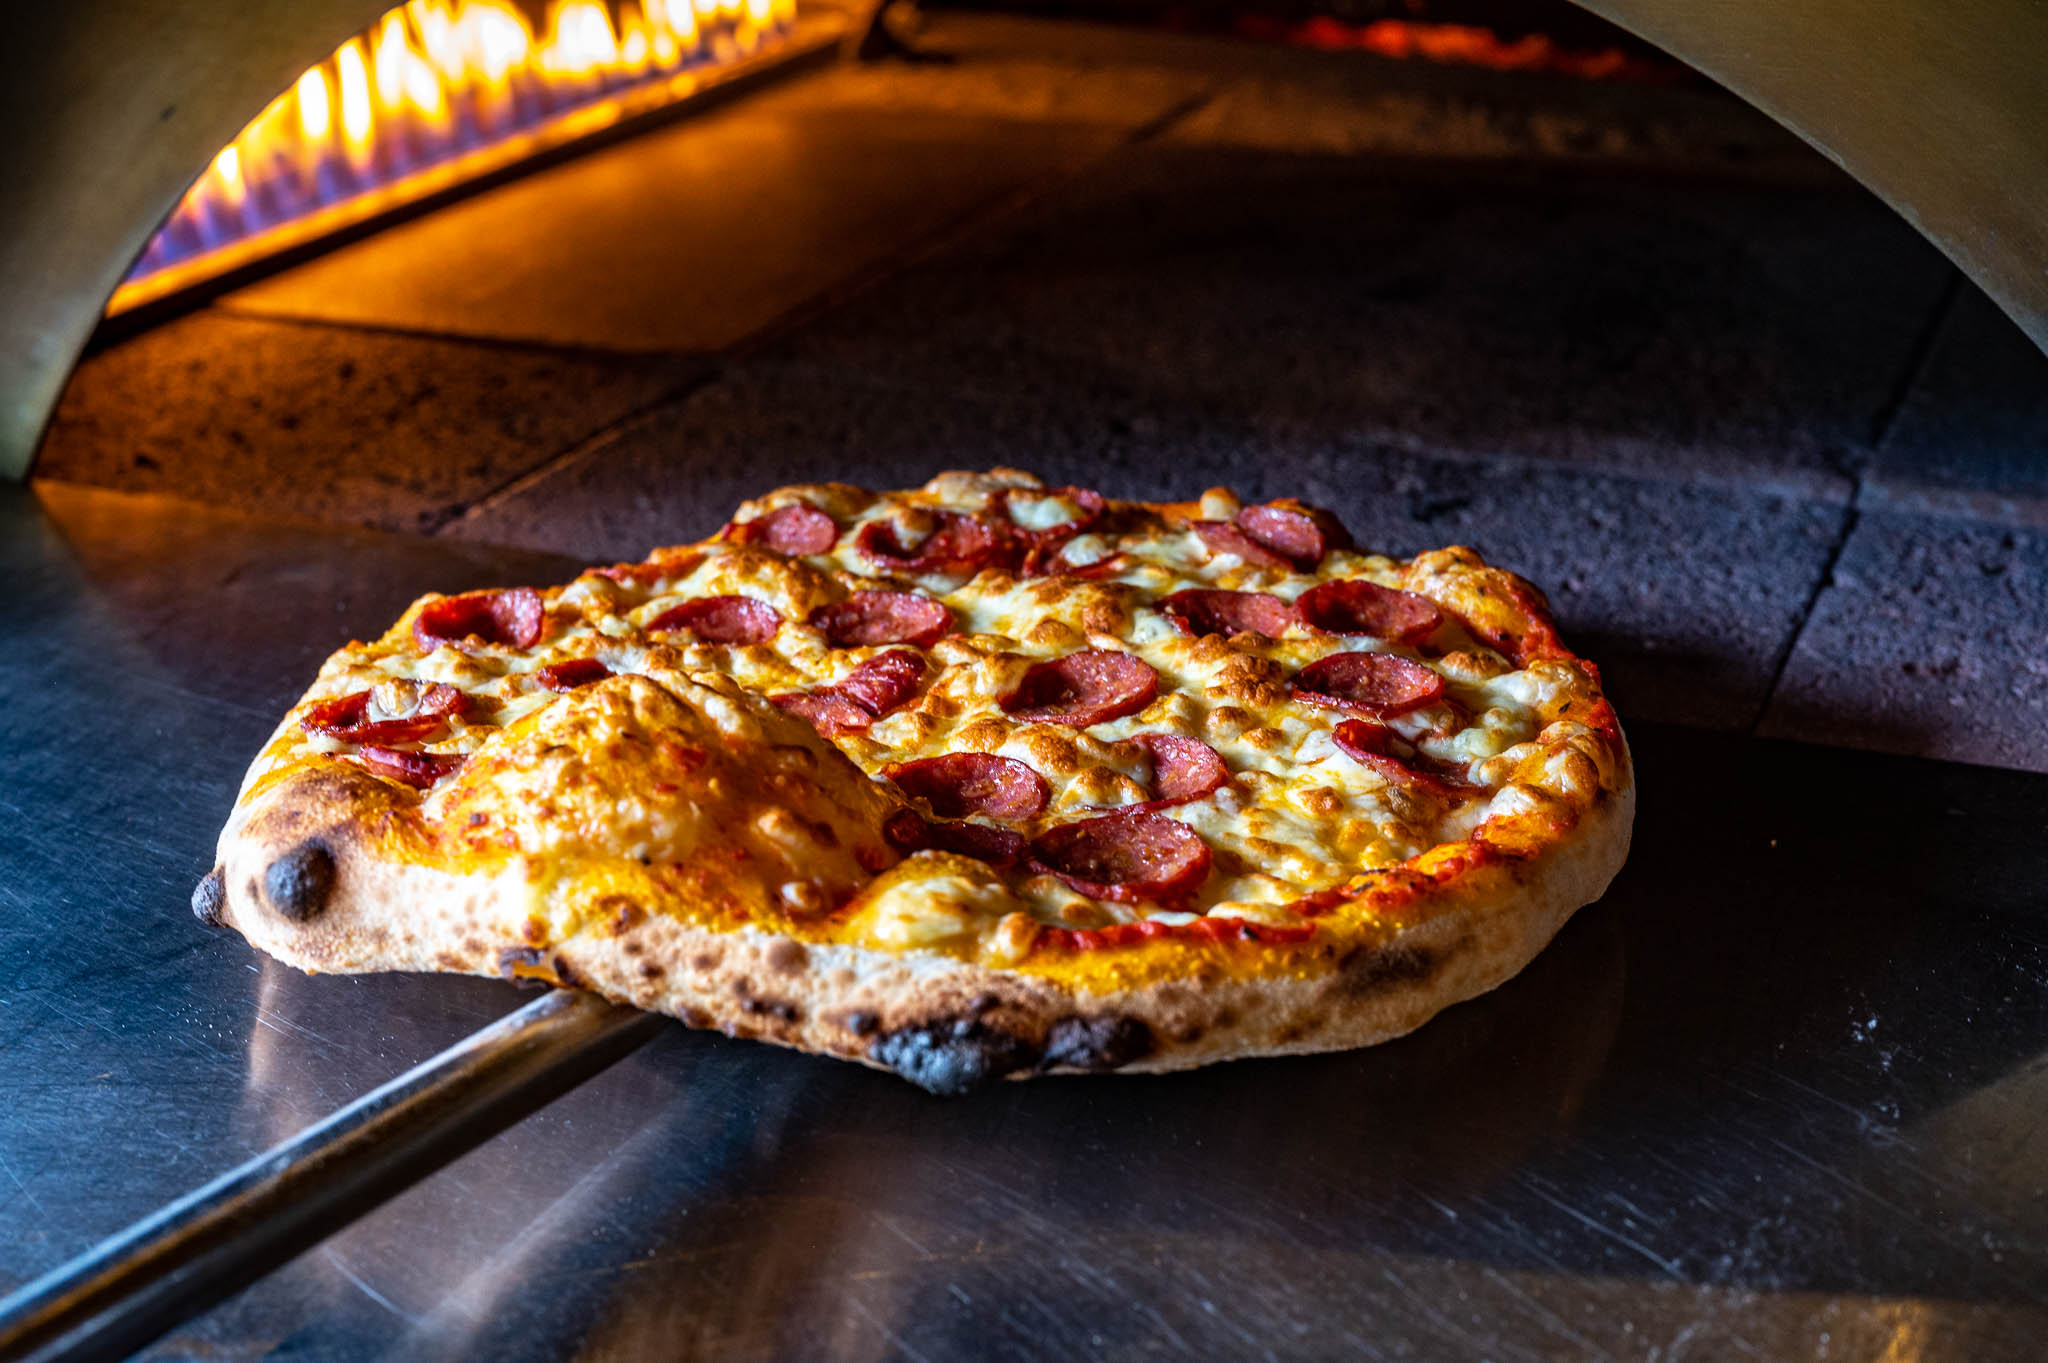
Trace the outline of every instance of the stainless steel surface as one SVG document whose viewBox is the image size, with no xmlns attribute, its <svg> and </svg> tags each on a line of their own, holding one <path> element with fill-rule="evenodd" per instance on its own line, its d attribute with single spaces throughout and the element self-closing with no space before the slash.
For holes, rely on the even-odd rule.
<svg viewBox="0 0 2048 1363">
<path fill-rule="evenodd" d="M 553 991 L 349 1104 L 331 1116 L 203 1186 L 0 1301 L 0 1356 L 49 1363 L 126 1355 L 253 1281 L 652 1038 L 668 1021 L 579 992 Z"/>
<path fill-rule="evenodd" d="M 157 1344 L 149 1358 L 438 1359 L 1653 1358 L 1791 1357 L 2036 1360 L 2048 1321 L 2048 778 L 1636 725 L 1644 794 L 1634 857 L 1615 887 L 1521 977 L 1399 1042 L 1355 1054 L 1231 1065 L 1183 1076 L 1042 1081 L 943 1102 L 882 1073 L 676 1028 Z M 375 630 L 419 590 L 556 578 L 573 565 L 533 556 L 208 514 L 178 503 L 49 487 L 0 490 L 0 755 L 0 948 L 11 965 L 0 1028 L 0 1289 L 25 1281 L 509 1009 L 511 986 L 462 977 L 305 977 L 195 923 L 184 907 L 246 759 L 334 641 Z"/>
</svg>

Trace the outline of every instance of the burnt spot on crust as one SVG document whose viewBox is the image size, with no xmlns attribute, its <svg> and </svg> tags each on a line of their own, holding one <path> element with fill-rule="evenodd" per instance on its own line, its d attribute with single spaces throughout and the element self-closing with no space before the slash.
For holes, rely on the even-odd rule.
<svg viewBox="0 0 2048 1363">
<path fill-rule="evenodd" d="M 647 917 L 646 910 L 636 901 L 626 895 L 607 895 L 598 901 L 598 909 L 611 915 L 608 925 L 611 936 L 623 936 L 639 926 Z"/>
<path fill-rule="evenodd" d="M 740 1004 L 742 1011 L 751 1015 L 765 1015 L 791 1025 L 800 1019 L 801 1013 L 798 1007 L 790 1001 L 771 997 L 748 997 Z"/>
<path fill-rule="evenodd" d="M 720 953 L 711 951 L 698 952 L 693 956 L 690 963 L 693 969 L 701 973 L 710 971 L 717 966 L 722 958 Z"/>
<path fill-rule="evenodd" d="M 209 927 L 218 928 L 224 924 L 222 913 L 226 899 L 224 868 L 216 866 L 196 884 L 191 896 L 191 908 L 194 915 L 201 923 Z"/>
<path fill-rule="evenodd" d="M 281 916 L 295 922 L 308 921 L 322 912 L 327 906 L 335 881 L 334 858 L 325 845 L 316 839 L 310 839 L 276 857 L 266 870 L 263 882 L 265 897 L 271 908 Z"/>
<path fill-rule="evenodd" d="M 1150 1054 L 1156 1046 L 1153 1034 L 1147 1023 L 1130 1015 L 1100 1015 L 1089 1017 L 1076 1015 L 1055 1022 L 1048 1031 L 1040 1068 L 1045 1069 L 1063 1066 L 1092 1071 L 1114 1070 Z"/>
<path fill-rule="evenodd" d="M 778 938 L 767 947 L 764 953 L 764 961 L 770 969 L 779 973 L 794 974 L 804 971 L 808 963 L 808 951 L 802 944 L 786 938 Z"/>
<path fill-rule="evenodd" d="M 968 1094 L 1036 1062 L 1036 1049 L 1020 1037 L 965 1018 L 904 1028 L 880 1036 L 869 1047 L 869 1058 L 939 1097 Z"/>
<path fill-rule="evenodd" d="M 865 1037 L 872 1035 L 879 1026 L 879 1019 L 876 1014 L 866 1011 L 854 1011 L 846 1014 L 841 1021 L 846 1030 L 856 1036 Z"/>
<path fill-rule="evenodd" d="M 1420 983 L 1435 974 L 1440 964 L 1440 958 L 1430 950 L 1411 946 L 1361 947 L 1347 954 L 1339 961 L 1337 974 L 1329 988 L 1333 995 L 1345 998 L 1362 998 L 1405 985 Z"/>
</svg>

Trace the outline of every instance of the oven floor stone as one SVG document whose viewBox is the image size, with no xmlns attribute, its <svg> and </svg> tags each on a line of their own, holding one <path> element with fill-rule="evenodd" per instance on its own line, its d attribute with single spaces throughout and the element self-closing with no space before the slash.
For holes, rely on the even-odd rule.
<svg viewBox="0 0 2048 1363">
<path fill-rule="evenodd" d="M 1737 730 L 1749 727 L 1836 540 L 1846 509 L 1774 492 L 1619 476 L 1492 457 L 1447 459 L 1418 455 L 1361 437 L 1332 442 L 1239 423 L 1160 418 L 1131 421 L 1113 410 L 1065 398 L 1005 399 L 836 382 L 816 370 L 757 364 L 626 425 L 541 478 L 486 505 L 443 532 L 609 562 L 713 533 L 741 500 L 784 482 L 833 477 L 877 487 L 916 485 L 943 468 L 1010 464 L 1126 497 L 1189 496 L 1220 482 L 1256 499 L 1290 494 L 1335 508 L 1366 544 L 1402 555 L 1461 541 L 1548 588 L 1570 641 L 1600 661 L 1624 716 Z"/>
<path fill-rule="evenodd" d="M 1978 289 L 1965 283 L 1941 327 L 1924 367 L 1864 477 L 1860 504 L 1879 509 L 1952 513 L 2048 529 L 2048 358 Z"/>
<path fill-rule="evenodd" d="M 1789 658 L 1785 672 L 1760 728 L 1767 735 L 2048 772 L 2048 531 L 1933 516 L 1878 512 L 1861 515 Z"/>
<path fill-rule="evenodd" d="M 704 373 L 704 362 L 681 357 L 630 357 L 493 345 L 252 319 L 205 310 L 142 333 L 87 359 L 68 386 L 35 468 L 39 477 L 175 496 L 210 505 L 399 530 L 423 530 L 589 435 Z"/>
<path fill-rule="evenodd" d="M 1717 480 L 1846 501 L 1850 455 L 1864 448 L 1913 367 L 1915 340 L 1938 304 L 1950 268 L 1930 246 L 1869 196 L 1822 189 L 1295 156 L 1221 148 L 1150 145 L 1130 149 L 1025 216 L 897 279 L 789 339 L 789 353 L 814 363 L 938 389 L 1046 394 L 1082 388 L 1119 393 L 1135 410 L 1226 411 L 1293 426 L 1310 438 L 1365 435 L 1413 447 L 1502 452 L 1686 480 Z"/>
</svg>

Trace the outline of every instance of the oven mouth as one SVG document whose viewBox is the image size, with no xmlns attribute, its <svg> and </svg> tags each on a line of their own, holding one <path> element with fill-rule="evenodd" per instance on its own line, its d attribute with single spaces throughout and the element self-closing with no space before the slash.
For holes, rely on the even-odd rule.
<svg viewBox="0 0 2048 1363">
<path fill-rule="evenodd" d="M 591 0 L 554 0 L 538 23 L 507 0 L 407 0 L 300 74 L 215 155 L 156 231 L 106 305 L 117 336 L 250 280 L 459 198 L 706 107 L 830 53 L 844 30 L 838 18 L 801 20 L 794 0 L 627 0 L 616 8 Z"/>
</svg>

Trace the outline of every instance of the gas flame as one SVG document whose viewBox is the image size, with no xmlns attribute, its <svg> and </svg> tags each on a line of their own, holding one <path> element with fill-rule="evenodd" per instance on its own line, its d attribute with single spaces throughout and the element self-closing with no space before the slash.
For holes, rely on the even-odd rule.
<svg viewBox="0 0 2048 1363">
<path fill-rule="evenodd" d="M 795 20 L 796 0 L 623 0 L 616 10 L 596 0 L 554 0 L 538 27 L 508 0 L 410 0 L 300 76 L 223 148 L 184 196 L 132 270 L 122 292 L 135 294 L 137 282 L 234 244 L 366 199 L 384 200 L 429 172 L 446 181 L 450 164 L 489 159 L 481 174 L 509 158 L 478 153 L 563 129 L 568 141 L 622 117 L 689 94 L 706 68 L 740 62 L 788 32 Z M 111 310 L 122 310 L 124 293 L 117 293 Z"/>
</svg>

